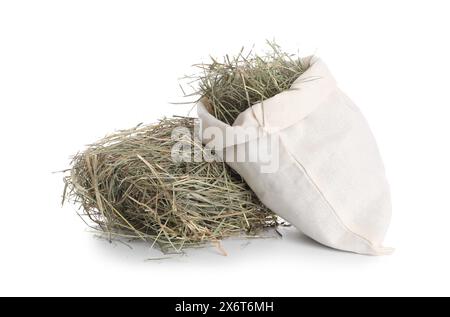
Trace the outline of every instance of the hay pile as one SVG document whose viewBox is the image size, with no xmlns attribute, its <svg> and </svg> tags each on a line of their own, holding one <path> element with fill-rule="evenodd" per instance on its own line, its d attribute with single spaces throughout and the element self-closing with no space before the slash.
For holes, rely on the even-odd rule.
<svg viewBox="0 0 450 317">
<path fill-rule="evenodd" d="M 223 162 L 173 162 L 171 154 L 173 145 L 180 140 L 170 138 L 174 128 L 185 127 L 194 135 L 194 119 L 190 118 L 165 119 L 156 125 L 142 126 L 115 133 L 102 139 L 74 157 L 70 174 L 65 179 L 66 187 L 65 198 L 80 205 L 81 209 L 80 215 L 89 219 L 88 223 L 113 237 L 138 238 L 158 246 L 165 252 L 176 252 L 185 248 L 218 241 L 231 236 L 253 236 L 265 228 L 277 225 L 277 217 L 260 203 L 253 193 L 238 175 L 234 173 Z M 204 149 L 193 136 L 190 140 L 182 139 L 200 149 Z"/>
<path fill-rule="evenodd" d="M 172 147 L 178 141 L 171 139 L 173 128 L 185 127 L 194 132 L 194 118 L 163 119 L 157 125 L 141 126 L 115 133 L 99 141 L 74 157 L 70 174 L 65 179 L 65 199 L 81 205 L 80 215 L 89 219 L 87 223 L 112 237 L 123 237 L 148 241 L 165 252 L 180 251 L 184 248 L 217 242 L 231 236 L 253 236 L 265 228 L 279 225 L 279 218 L 260 203 L 258 199 L 241 178 L 222 162 L 174 162 L 171 157 Z M 232 58 L 226 56 L 221 63 L 214 59 L 211 63 L 198 65 L 202 73 L 191 78 L 195 84 L 193 94 L 207 99 L 211 113 L 224 122 L 232 124 L 239 114 L 250 106 L 273 96 L 286 89 L 308 68 L 299 58 L 283 52 L 275 43 L 269 43 L 271 49 L 266 55 L 246 54 L 240 53 Z M 203 147 L 198 140 L 190 138 L 191 145 L 203 151 Z"/>
</svg>

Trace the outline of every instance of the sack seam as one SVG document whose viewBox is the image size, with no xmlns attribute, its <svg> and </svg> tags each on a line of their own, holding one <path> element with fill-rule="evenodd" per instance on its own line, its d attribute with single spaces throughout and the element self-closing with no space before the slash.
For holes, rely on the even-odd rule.
<svg viewBox="0 0 450 317">
<path fill-rule="evenodd" d="M 282 136 L 280 134 L 280 143 L 281 143 L 293 162 L 299 166 L 309 182 L 312 184 L 323 200 L 331 210 L 334 216 L 338 221 L 344 230 L 353 235 L 361 240 L 366 244 L 376 251 L 379 249 L 375 247 L 372 242 L 363 236 L 360 235 L 351 230 L 343 221 L 339 215 L 338 215 L 336 210 L 329 201 L 324 194 L 320 189 L 318 185 L 312 178 L 304 166 L 288 149 L 284 141 Z"/>
</svg>

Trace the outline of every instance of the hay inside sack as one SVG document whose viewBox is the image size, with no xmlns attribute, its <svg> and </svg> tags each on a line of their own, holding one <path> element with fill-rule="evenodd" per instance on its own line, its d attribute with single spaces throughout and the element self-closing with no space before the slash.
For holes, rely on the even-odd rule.
<svg viewBox="0 0 450 317">
<path fill-rule="evenodd" d="M 222 61 L 212 58 L 210 63 L 194 65 L 202 70 L 196 75 L 188 77 L 193 83 L 192 87 L 194 91 L 193 95 L 198 95 L 207 99 L 206 105 L 211 114 L 227 124 L 232 125 L 239 114 L 251 106 L 274 96 L 281 92 L 289 89 L 296 79 L 310 67 L 299 56 L 285 52 L 274 42 L 267 41 L 268 51 L 261 55 L 251 52 L 245 54 L 243 49 L 234 57 L 225 56 Z"/>
<path fill-rule="evenodd" d="M 263 206 L 241 178 L 236 174 L 223 162 L 174 162 L 171 155 L 174 144 L 180 141 L 171 139 L 174 128 L 185 127 L 194 135 L 194 118 L 175 118 L 161 120 L 158 124 L 138 127 L 117 132 L 87 147 L 85 151 L 76 155 L 73 159 L 70 174 L 65 179 L 65 199 L 79 204 L 82 218 L 88 218 L 87 223 L 112 237 L 122 237 L 147 241 L 158 246 L 164 252 L 180 252 L 183 248 L 197 246 L 207 243 L 215 243 L 225 238 L 235 236 L 253 236 L 265 228 L 277 226 L 278 218 L 269 210 Z M 188 142 L 202 151 L 203 147 L 193 136 Z"/>
</svg>

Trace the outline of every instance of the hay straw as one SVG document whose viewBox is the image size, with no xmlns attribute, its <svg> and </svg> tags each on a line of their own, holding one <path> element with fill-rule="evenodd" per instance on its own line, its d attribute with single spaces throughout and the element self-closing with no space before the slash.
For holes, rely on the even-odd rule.
<svg viewBox="0 0 450 317">
<path fill-rule="evenodd" d="M 261 56 L 251 51 L 245 55 L 243 49 L 234 57 L 225 56 L 221 62 L 211 57 L 211 63 L 194 65 L 202 70 L 196 75 L 186 77 L 195 85 L 193 88 L 195 92 L 190 95 L 198 95 L 202 98 L 207 98 L 209 110 L 216 118 L 228 124 L 232 125 L 239 114 L 249 107 L 290 88 L 294 81 L 309 68 L 298 56 L 284 52 L 276 43 L 268 41 L 269 51 Z"/>
<path fill-rule="evenodd" d="M 265 228 L 277 225 L 278 219 L 272 212 L 262 205 L 242 179 L 222 162 L 173 162 L 171 155 L 172 147 L 178 141 L 171 139 L 173 128 L 186 127 L 193 133 L 194 129 L 194 119 L 190 118 L 165 119 L 154 125 L 142 126 L 117 132 L 91 145 L 83 152 L 73 157 L 71 173 L 65 179 L 65 199 L 80 204 L 82 217 L 88 219 L 87 223 L 112 237 L 123 237 L 147 241 L 166 252 L 180 251 L 184 248 L 210 243 L 216 244 L 222 239 L 233 236 L 253 236 Z M 203 147 L 192 137 L 188 142 L 202 151 Z"/>
</svg>

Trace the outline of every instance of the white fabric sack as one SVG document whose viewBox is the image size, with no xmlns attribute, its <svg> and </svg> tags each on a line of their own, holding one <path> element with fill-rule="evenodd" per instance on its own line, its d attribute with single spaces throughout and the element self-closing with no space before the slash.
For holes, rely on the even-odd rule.
<svg viewBox="0 0 450 317">
<path fill-rule="evenodd" d="M 316 57 L 310 57 L 304 60 L 310 65 L 309 69 L 296 80 L 290 89 L 253 106 L 240 114 L 231 127 L 210 114 L 203 102 L 197 104 L 199 117 L 202 121 L 203 143 L 227 150 L 219 153 L 228 164 L 243 177 L 262 202 L 273 211 L 313 239 L 332 248 L 370 255 L 389 254 L 393 249 L 383 247 L 382 243 L 390 221 L 391 209 L 390 194 L 381 158 L 374 139 L 366 121 L 356 106 L 337 86 L 333 77 L 324 63 Z M 223 154 L 232 149 L 237 156 L 254 154 L 252 144 L 270 144 L 263 142 L 275 137 L 279 139 L 279 151 L 263 161 L 251 161 L 237 162 Z M 217 135 L 211 135 L 211 130 L 225 134 L 230 131 L 238 136 L 232 143 L 224 144 Z M 271 172 L 263 171 L 263 167 L 276 159 L 278 168 Z M 244 130 L 256 132 L 256 137 L 238 140 Z"/>
</svg>

